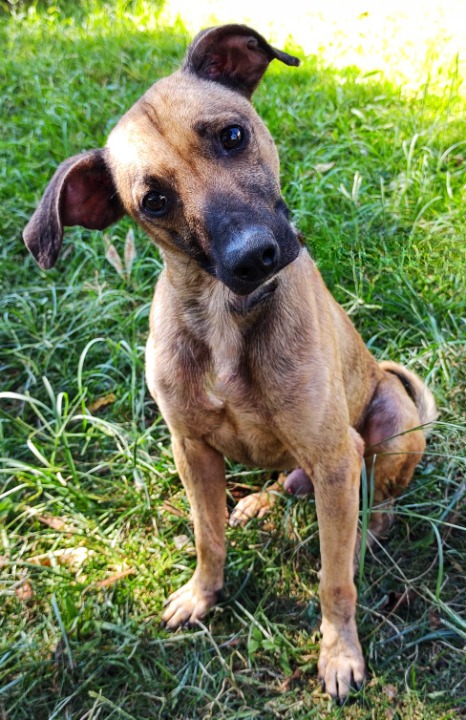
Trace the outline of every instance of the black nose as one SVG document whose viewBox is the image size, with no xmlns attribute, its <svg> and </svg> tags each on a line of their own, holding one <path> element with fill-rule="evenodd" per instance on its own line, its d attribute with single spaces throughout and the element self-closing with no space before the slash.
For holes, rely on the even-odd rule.
<svg viewBox="0 0 466 720">
<path fill-rule="evenodd" d="M 279 261 L 279 248 L 272 233 L 267 230 L 246 230 L 236 235 L 226 250 L 224 258 L 230 272 L 237 280 L 246 283 L 259 284 L 270 276 L 276 271 Z"/>
</svg>

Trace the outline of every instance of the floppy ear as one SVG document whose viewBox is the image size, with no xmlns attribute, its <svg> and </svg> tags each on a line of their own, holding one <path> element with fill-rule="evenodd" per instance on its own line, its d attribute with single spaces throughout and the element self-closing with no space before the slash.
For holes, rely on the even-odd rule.
<svg viewBox="0 0 466 720">
<path fill-rule="evenodd" d="M 90 229 L 104 229 L 124 215 L 124 209 L 115 188 L 111 173 L 106 163 L 104 150 L 94 150 L 72 157 L 60 164 L 47 187 L 37 208 L 23 232 L 24 241 L 42 269 L 48 269 L 55 265 L 63 239 L 63 227 L 77 225 Z"/>
<path fill-rule="evenodd" d="M 239 92 L 249 98 L 259 83 L 269 64 L 274 58 L 290 66 L 299 66 L 299 59 L 269 45 L 261 35 L 247 26 L 232 24 L 204 30 L 195 37 L 188 50 L 182 69 L 191 72 L 204 79 L 210 79 L 225 85 Z"/>
</svg>

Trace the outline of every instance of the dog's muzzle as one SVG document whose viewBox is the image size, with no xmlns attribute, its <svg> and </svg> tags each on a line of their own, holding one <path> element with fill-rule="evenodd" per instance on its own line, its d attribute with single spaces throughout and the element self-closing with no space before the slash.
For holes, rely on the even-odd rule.
<svg viewBox="0 0 466 720">
<path fill-rule="evenodd" d="M 284 201 L 280 199 L 272 205 L 256 197 L 254 206 L 247 205 L 223 195 L 215 195 L 206 207 L 205 226 L 211 243 L 210 252 L 211 265 L 208 271 L 214 275 L 238 296 L 247 296 L 269 281 L 298 256 L 300 249 L 298 234 L 289 219 L 289 214 Z"/>
<path fill-rule="evenodd" d="M 223 264 L 226 272 L 230 274 L 234 282 L 250 284 L 256 287 L 274 274 L 279 264 L 279 248 L 272 233 L 268 230 L 245 230 L 234 235 L 226 250 L 223 259 Z"/>
<path fill-rule="evenodd" d="M 234 292 L 240 295 L 248 295 L 270 278 L 278 271 L 280 264 L 280 248 L 271 231 L 267 228 L 253 227 L 236 232 L 229 239 L 228 243 L 222 249 L 220 261 L 217 265 L 217 276 Z"/>
</svg>

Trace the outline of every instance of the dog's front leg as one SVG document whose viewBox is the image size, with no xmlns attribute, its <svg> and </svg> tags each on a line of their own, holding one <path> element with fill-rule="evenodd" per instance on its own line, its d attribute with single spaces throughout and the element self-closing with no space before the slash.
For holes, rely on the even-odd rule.
<svg viewBox="0 0 466 720">
<path fill-rule="evenodd" d="M 319 676 L 326 691 L 334 698 L 343 701 L 352 688 L 360 689 L 365 677 L 365 665 L 358 637 L 355 615 L 356 605 L 356 591 L 353 579 L 353 564 L 357 533 L 357 524 L 359 501 L 359 485 L 362 456 L 362 440 L 351 428 L 337 455 L 333 454 L 313 468 L 305 468 L 314 481 L 315 497 L 319 529 L 321 556 L 320 591 L 322 618 L 321 630 L 322 636 L 320 656 L 318 664 Z"/>
<path fill-rule="evenodd" d="M 225 546 L 226 486 L 223 456 L 203 441 L 189 438 L 173 437 L 173 448 L 176 467 L 185 487 L 192 511 L 197 555 L 197 567 L 191 579 L 168 599 L 166 609 L 161 619 L 169 629 L 174 629 L 184 624 L 191 624 L 205 615 L 212 606 L 216 603 L 224 582 Z"/>
</svg>

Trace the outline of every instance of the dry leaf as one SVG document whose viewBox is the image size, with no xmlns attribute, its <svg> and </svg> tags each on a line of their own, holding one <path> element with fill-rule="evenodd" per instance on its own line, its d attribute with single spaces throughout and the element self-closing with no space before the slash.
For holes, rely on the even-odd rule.
<svg viewBox="0 0 466 720">
<path fill-rule="evenodd" d="M 34 564 L 45 566 L 51 566 L 55 563 L 59 565 L 65 565 L 77 569 L 82 566 L 92 553 L 93 552 L 84 547 L 79 547 L 75 548 L 69 548 L 56 550 L 52 552 L 42 554 L 34 557 L 28 561 Z"/>
<path fill-rule="evenodd" d="M 49 515 L 37 515 L 37 520 L 43 524 L 55 530 L 60 531 L 65 531 L 67 528 L 65 521 L 61 518 Z"/>
<path fill-rule="evenodd" d="M 109 393 L 104 396 L 99 398 L 89 405 L 88 408 L 89 412 L 95 413 L 109 405 L 113 404 L 116 400 L 116 395 L 113 393 Z"/>
<path fill-rule="evenodd" d="M 235 637 L 227 641 L 223 642 L 222 643 L 221 647 L 223 648 L 228 647 L 228 648 L 232 647 L 233 648 L 237 647 L 241 644 L 241 640 L 239 638 Z"/>
<path fill-rule="evenodd" d="M 300 661 L 304 664 L 310 663 L 312 661 L 316 661 L 316 655 L 314 654 L 306 654 L 301 656 Z"/>
<path fill-rule="evenodd" d="M 390 702 L 394 702 L 398 694 L 398 692 L 397 688 L 393 685 L 386 685 L 382 688 L 384 693 L 389 701 Z"/>
<path fill-rule="evenodd" d="M 67 485 L 67 481 L 68 479 L 63 478 L 62 474 L 58 471 L 56 474 L 56 477 L 62 486 L 66 487 Z"/>
<path fill-rule="evenodd" d="M 183 548 L 187 548 L 191 543 L 190 538 L 186 535 L 180 535 L 175 537 L 174 537 L 173 541 L 176 549 L 178 550 L 182 550 Z"/>
<path fill-rule="evenodd" d="M 70 524 L 67 524 L 63 518 L 46 513 L 41 514 L 34 508 L 29 506 L 25 506 L 25 509 L 32 518 L 37 519 L 41 523 L 57 531 L 62 532 L 73 533 L 78 532 L 76 528 Z"/>
<path fill-rule="evenodd" d="M 174 506 L 169 502 L 165 501 L 161 507 L 161 510 L 167 512 L 180 518 L 186 518 L 188 514 Z"/>
<path fill-rule="evenodd" d="M 462 575 L 464 576 L 466 573 L 466 572 L 462 565 L 461 565 L 453 558 L 451 558 L 449 559 L 454 568 Z"/>
<path fill-rule="evenodd" d="M 291 676 L 287 677 L 280 685 L 277 691 L 282 693 L 287 691 L 290 687 L 292 683 L 300 679 L 301 677 L 301 672 L 299 668 L 294 671 L 294 672 Z"/>
<path fill-rule="evenodd" d="M 430 608 L 428 615 L 429 621 L 429 627 L 435 630 L 440 626 L 440 619 L 436 612 L 435 612 L 433 608 Z"/>
<path fill-rule="evenodd" d="M 20 586 L 15 589 L 15 593 L 18 599 L 24 602 L 29 602 L 33 597 L 34 593 L 30 582 L 26 579 Z"/>
<path fill-rule="evenodd" d="M 136 573 L 135 568 L 129 568 L 129 569 L 119 572 L 103 580 L 96 583 L 96 587 L 103 588 L 108 587 L 114 584 L 120 580 L 128 576 Z"/>
<path fill-rule="evenodd" d="M 125 243 L 124 256 L 126 273 L 128 277 L 130 276 L 133 263 L 136 257 L 136 253 L 134 237 L 134 232 L 132 228 L 130 228 L 126 236 Z"/>
<path fill-rule="evenodd" d="M 74 251 L 74 247 L 73 244 L 70 243 L 61 255 L 61 262 L 62 262 L 68 258 Z"/>
<path fill-rule="evenodd" d="M 112 265 L 119 275 L 123 276 L 124 274 L 123 266 L 122 261 L 118 252 L 114 245 L 111 242 L 108 235 L 104 235 L 104 241 L 106 249 L 106 253 L 105 256 L 108 262 Z"/>
<path fill-rule="evenodd" d="M 331 169 L 335 166 L 335 162 L 331 162 L 327 163 L 319 163 L 315 165 L 315 169 L 318 173 L 322 174 L 330 170 Z"/>
</svg>

